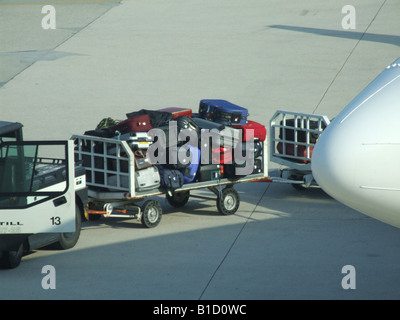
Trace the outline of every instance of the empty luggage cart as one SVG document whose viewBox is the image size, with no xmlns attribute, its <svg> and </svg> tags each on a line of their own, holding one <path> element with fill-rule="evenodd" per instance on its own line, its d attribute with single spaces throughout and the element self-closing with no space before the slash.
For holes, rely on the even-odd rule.
<svg viewBox="0 0 400 320">
<path fill-rule="evenodd" d="M 276 163 L 283 165 L 285 169 L 281 169 L 281 179 L 277 178 L 272 179 L 275 181 L 288 182 L 298 189 L 317 185 L 313 178 L 311 170 L 311 165 L 312 153 L 319 136 L 330 122 L 327 116 L 278 110 L 270 120 L 268 136 L 270 143 L 270 161 Z"/>
</svg>

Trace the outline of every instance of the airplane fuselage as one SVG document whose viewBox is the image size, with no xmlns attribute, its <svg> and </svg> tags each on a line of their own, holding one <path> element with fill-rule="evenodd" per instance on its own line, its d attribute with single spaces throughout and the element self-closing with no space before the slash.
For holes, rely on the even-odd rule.
<svg viewBox="0 0 400 320">
<path fill-rule="evenodd" d="M 400 228 L 400 58 L 390 65 L 353 100 L 331 123 L 321 135 L 314 149 L 312 161 L 312 171 L 315 179 L 324 191 L 342 203 L 367 215 Z"/>
</svg>

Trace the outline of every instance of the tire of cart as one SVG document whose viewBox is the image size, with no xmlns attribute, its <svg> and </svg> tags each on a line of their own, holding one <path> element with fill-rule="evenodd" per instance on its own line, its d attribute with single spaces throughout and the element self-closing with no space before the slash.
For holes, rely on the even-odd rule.
<svg viewBox="0 0 400 320">
<path fill-rule="evenodd" d="M 155 200 L 149 200 L 145 201 L 141 208 L 142 213 L 141 220 L 142 224 L 146 227 L 149 228 L 153 228 L 157 226 L 160 222 L 162 217 L 162 210 L 161 206 L 159 202 Z"/>
<path fill-rule="evenodd" d="M 291 184 L 293 188 L 299 191 L 305 191 L 307 188 L 302 184 L 297 183 L 293 183 Z M 290 180 L 294 180 L 299 181 L 303 180 L 303 177 L 294 175 L 293 175 L 288 178 Z"/>
<path fill-rule="evenodd" d="M 166 194 L 166 198 L 169 204 L 174 207 L 176 208 L 183 207 L 188 202 L 190 195 L 190 191 L 182 191 L 184 192 L 174 193 L 173 192 L 172 196 L 168 193 Z"/>
<path fill-rule="evenodd" d="M 0 268 L 7 269 L 12 269 L 18 267 L 21 262 L 23 254 L 23 243 L 21 243 L 19 247 L 14 251 L 6 251 L 0 252 Z"/>
<path fill-rule="evenodd" d="M 89 214 L 89 221 L 95 221 L 99 220 L 102 216 L 103 215 L 97 214 Z"/>
<path fill-rule="evenodd" d="M 232 215 L 238 210 L 240 202 L 239 194 L 237 192 L 233 187 L 227 187 L 223 189 L 222 190 L 217 197 L 217 208 L 220 213 L 224 215 Z"/>
</svg>

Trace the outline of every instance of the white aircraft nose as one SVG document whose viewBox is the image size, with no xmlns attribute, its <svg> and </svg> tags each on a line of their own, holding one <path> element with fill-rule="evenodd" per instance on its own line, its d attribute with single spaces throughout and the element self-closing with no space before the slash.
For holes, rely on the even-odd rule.
<svg viewBox="0 0 400 320">
<path fill-rule="evenodd" d="M 399 128 L 400 108 L 400 59 L 391 65 L 352 101 L 331 123 L 322 134 L 315 146 L 312 158 L 312 172 L 315 179 L 322 189 L 334 198 L 350 207 L 377 219 L 400 228 L 400 132 Z"/>
<path fill-rule="evenodd" d="M 360 160 L 358 156 L 359 152 L 356 147 L 349 142 L 349 138 L 343 128 L 335 128 L 335 122 L 333 121 L 320 137 L 314 148 L 311 164 L 314 178 L 324 191 L 339 201 L 349 206 L 354 208 L 357 204 L 358 199 L 355 199 L 354 193 L 357 192 L 356 176 L 359 172 L 356 165 Z M 355 200 L 355 203 L 350 203 L 350 200 Z M 352 193 L 354 195 L 349 198 Z"/>
</svg>

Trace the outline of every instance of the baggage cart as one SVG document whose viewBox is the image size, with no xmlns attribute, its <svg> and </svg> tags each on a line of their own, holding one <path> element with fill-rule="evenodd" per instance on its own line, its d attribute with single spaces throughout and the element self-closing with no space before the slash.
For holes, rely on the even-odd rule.
<svg viewBox="0 0 400 320">
<path fill-rule="evenodd" d="M 270 121 L 268 134 L 270 161 L 285 166 L 281 171 L 280 178 L 273 178 L 273 180 L 292 184 L 294 188 L 299 189 L 318 186 L 313 178 L 311 168 L 311 160 L 313 148 L 319 136 L 330 123 L 328 116 L 294 112 L 291 111 L 277 110 Z"/>
<path fill-rule="evenodd" d="M 152 190 L 138 191 L 135 185 L 135 153 L 129 146 L 127 141 L 115 139 L 84 135 L 75 135 L 71 137 L 75 142 L 75 160 L 81 162 L 86 169 L 86 182 L 88 187 L 89 205 L 88 215 L 94 219 L 101 216 L 108 217 L 124 217 L 135 218 L 148 228 L 156 227 L 161 220 L 162 210 L 160 203 L 156 200 L 146 200 L 148 198 L 165 194 L 168 203 L 175 207 L 181 207 L 187 203 L 189 197 L 215 200 L 218 211 L 224 215 L 234 214 L 238 209 L 240 201 L 237 191 L 233 188 L 233 184 L 255 181 L 265 181 L 268 177 L 267 145 L 262 158 L 262 169 L 249 175 L 233 179 L 222 178 L 205 181 L 196 181 L 184 184 L 172 193 L 160 187 Z M 209 189 L 216 197 L 213 198 L 190 194 L 190 191 L 203 188 Z M 145 200 L 141 206 L 137 203 Z"/>
</svg>

